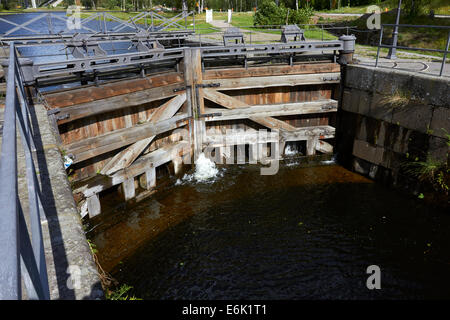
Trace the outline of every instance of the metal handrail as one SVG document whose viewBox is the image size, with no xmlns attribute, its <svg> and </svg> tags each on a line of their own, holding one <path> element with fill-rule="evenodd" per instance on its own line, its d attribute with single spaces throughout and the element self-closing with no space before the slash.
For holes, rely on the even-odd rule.
<svg viewBox="0 0 450 320">
<path fill-rule="evenodd" d="M 450 26 L 419 25 L 396 24 L 381 24 L 379 43 L 378 44 L 377 54 L 375 63 L 375 67 L 378 67 L 378 63 L 379 59 L 380 51 L 381 48 L 396 48 L 405 50 L 420 51 L 436 52 L 440 53 L 444 53 L 442 60 L 440 69 L 439 76 L 442 76 L 448 53 L 450 53 L 449 49 L 450 43 Z M 384 27 L 397 27 L 420 28 L 426 28 L 443 29 L 447 29 L 449 30 L 445 49 L 420 48 L 414 47 L 408 47 L 396 45 L 387 45 L 382 43 L 383 37 Z"/>
<path fill-rule="evenodd" d="M 14 43 L 10 43 L 10 49 L 8 70 L 6 98 L 1 152 L 0 157 L 0 202 L 2 206 L 0 218 L 0 299 L 20 300 L 22 296 L 21 281 L 25 283 L 28 299 L 50 299 L 41 224 L 41 216 L 44 212 L 40 196 L 41 192 L 39 186 L 32 154 L 35 150 L 30 119 L 28 101 L 23 84 L 23 78 Z M 31 241 L 24 214 L 23 205 L 19 200 L 16 137 L 16 120 L 18 124 L 25 158 L 28 193 L 29 224 L 31 229 Z"/>
</svg>

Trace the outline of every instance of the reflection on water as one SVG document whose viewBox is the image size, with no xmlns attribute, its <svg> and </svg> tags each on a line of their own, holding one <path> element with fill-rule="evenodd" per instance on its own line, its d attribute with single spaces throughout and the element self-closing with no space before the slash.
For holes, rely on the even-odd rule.
<svg viewBox="0 0 450 320">
<path fill-rule="evenodd" d="M 133 286 L 135 296 L 150 299 L 243 299 L 400 298 L 450 298 L 449 256 L 450 236 L 448 232 L 450 217 L 446 214 L 425 206 L 421 202 L 376 184 L 337 165 L 309 167 L 281 166 L 279 174 L 272 176 L 260 176 L 259 166 L 236 166 L 226 166 L 226 173 L 214 183 L 186 183 L 169 187 L 133 208 L 120 210 L 106 218 L 89 233 L 99 250 L 100 263 L 121 282 Z M 366 268 L 373 264 L 379 265 L 382 273 L 382 290 L 370 291 L 366 288 Z"/>
</svg>

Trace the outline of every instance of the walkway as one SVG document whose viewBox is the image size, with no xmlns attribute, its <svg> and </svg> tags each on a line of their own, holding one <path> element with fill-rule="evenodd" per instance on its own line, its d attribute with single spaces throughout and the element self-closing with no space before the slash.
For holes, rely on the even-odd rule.
<svg viewBox="0 0 450 320">
<path fill-rule="evenodd" d="M 46 216 L 41 218 L 47 272 L 51 299 L 61 299 L 65 300 L 80 299 L 100 299 L 104 297 L 97 269 L 84 233 L 72 192 L 64 167 L 60 151 L 58 147 L 47 116 L 47 112 L 43 105 L 35 105 L 30 111 L 36 149 L 37 151 L 33 154 L 42 196 L 42 202 Z M 28 196 L 25 157 L 19 133 L 17 138 L 18 168 L 18 184 L 19 196 L 27 223 L 28 223 Z M 0 132 L 3 125 L 4 106 L 0 106 Z M 26 291 L 23 287 L 23 298 L 26 298 Z M 0 149 L 2 136 L 0 133 Z"/>
<path fill-rule="evenodd" d="M 381 67 L 403 70 L 414 72 L 418 72 L 433 75 L 439 75 L 441 66 L 442 58 L 417 53 L 405 52 L 401 50 L 397 50 L 397 59 L 393 60 L 386 58 L 386 53 L 380 53 L 380 58 L 378 64 Z M 354 57 L 358 62 L 359 64 L 371 66 L 375 66 L 376 56 L 376 47 L 372 48 L 369 48 L 357 46 Z M 447 58 L 447 63 L 444 65 L 443 76 L 450 77 L 450 63 Z"/>
</svg>

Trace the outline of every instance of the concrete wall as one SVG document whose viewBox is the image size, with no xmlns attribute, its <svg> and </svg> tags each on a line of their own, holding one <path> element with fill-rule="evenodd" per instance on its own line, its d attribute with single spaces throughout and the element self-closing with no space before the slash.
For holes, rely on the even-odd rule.
<svg viewBox="0 0 450 320">
<path fill-rule="evenodd" d="M 337 146 L 338 158 L 343 165 L 374 179 L 383 181 L 389 184 L 397 185 L 417 192 L 419 187 L 417 180 L 404 173 L 404 163 L 417 158 L 424 160 L 429 155 L 437 160 L 446 160 L 449 149 L 445 132 L 450 133 L 450 80 L 448 79 L 417 74 L 396 70 L 381 68 L 375 68 L 357 65 L 348 65 L 343 68 L 340 105 L 338 113 L 337 140 Z"/>
</svg>

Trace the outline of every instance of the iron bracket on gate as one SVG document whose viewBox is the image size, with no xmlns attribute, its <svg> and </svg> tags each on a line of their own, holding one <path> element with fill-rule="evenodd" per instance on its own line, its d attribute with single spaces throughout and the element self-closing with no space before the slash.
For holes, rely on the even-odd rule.
<svg viewBox="0 0 450 320">
<path fill-rule="evenodd" d="M 184 91 L 188 88 L 192 88 L 191 87 L 190 85 L 186 86 L 185 86 L 178 88 L 173 89 L 174 94 L 176 92 Z"/>
<path fill-rule="evenodd" d="M 51 115 L 55 115 L 55 119 L 58 121 L 68 119 L 70 116 L 70 114 L 58 115 L 57 114 L 62 110 L 59 108 L 55 108 L 47 111 L 47 115 L 49 116 Z"/>
<path fill-rule="evenodd" d="M 338 108 L 336 106 L 332 104 L 327 104 L 329 105 L 325 105 L 320 108 L 323 110 L 330 110 Z"/>
<path fill-rule="evenodd" d="M 323 81 L 339 81 L 340 79 L 340 77 L 338 76 L 334 77 L 323 77 Z"/>
<path fill-rule="evenodd" d="M 209 84 L 197 84 L 195 85 L 197 89 L 198 88 L 207 88 L 220 87 L 220 83 L 213 83 Z"/>
</svg>

